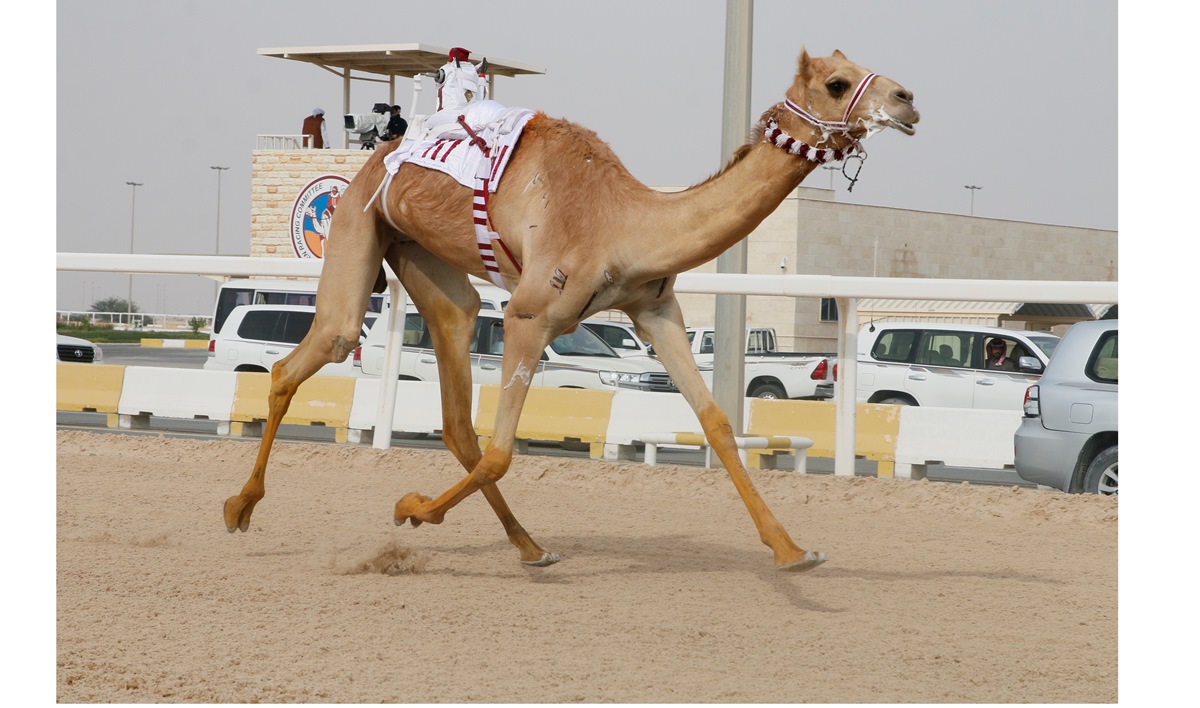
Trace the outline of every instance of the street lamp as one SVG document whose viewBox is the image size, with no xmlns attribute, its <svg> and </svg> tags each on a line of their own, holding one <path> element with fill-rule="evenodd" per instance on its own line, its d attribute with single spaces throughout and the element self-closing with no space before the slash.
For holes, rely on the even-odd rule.
<svg viewBox="0 0 1200 708">
<path fill-rule="evenodd" d="M 216 236 L 215 255 L 219 255 L 220 216 L 221 175 L 222 171 L 230 169 L 229 167 L 217 166 L 210 166 L 210 169 L 217 171 L 217 195 L 216 218 Z"/>
<path fill-rule="evenodd" d="M 131 181 L 125 183 L 131 187 L 131 219 L 130 242 L 130 254 L 133 255 L 134 251 L 134 230 L 136 210 L 136 188 L 145 184 Z M 132 330 L 132 272 L 130 272 L 128 278 L 127 317 L 127 328 Z"/>
<path fill-rule="evenodd" d="M 828 165 L 821 168 L 830 172 L 829 177 L 830 190 L 834 190 L 834 176 L 833 172 L 839 168 L 836 166 L 828 166 Z"/>
<path fill-rule="evenodd" d="M 970 190 L 971 197 L 970 204 L 970 215 L 973 216 L 973 212 L 975 191 L 982 189 L 982 187 L 973 185 L 964 185 L 964 188 Z"/>
<path fill-rule="evenodd" d="M 221 176 L 222 172 L 231 168 L 224 166 L 210 166 L 210 169 L 215 170 L 217 175 L 217 193 L 216 216 L 216 238 L 214 255 L 219 256 L 220 222 L 221 186 Z M 214 279 L 214 301 L 219 293 L 219 282 Z"/>
</svg>

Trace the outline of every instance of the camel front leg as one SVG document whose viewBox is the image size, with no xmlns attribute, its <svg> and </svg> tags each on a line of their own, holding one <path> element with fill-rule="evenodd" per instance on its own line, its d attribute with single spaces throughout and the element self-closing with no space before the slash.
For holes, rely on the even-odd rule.
<svg viewBox="0 0 1200 708">
<path fill-rule="evenodd" d="M 650 308 L 638 310 L 630 308 L 627 312 L 641 331 L 650 339 L 659 358 L 683 395 L 698 417 L 708 442 L 724 465 L 751 516 L 763 543 L 773 550 L 776 569 L 788 571 L 802 571 L 818 566 L 826 560 L 825 553 L 805 550 L 796 545 L 756 491 L 738 454 L 733 431 L 726 415 L 720 410 L 698 371 L 686 335 L 681 310 L 673 294 L 668 292 L 659 297 Z"/>
<path fill-rule="evenodd" d="M 270 374 L 272 382 L 268 398 L 269 409 L 260 444 L 260 449 L 250 476 L 239 493 L 226 500 L 223 513 L 227 530 L 231 533 L 238 530 L 247 531 L 255 505 L 265 496 L 265 474 L 270 452 L 280 424 L 290 405 L 291 400 L 302 383 L 329 361 L 332 347 L 323 347 L 311 337 L 306 337 L 296 349 L 274 365 Z"/>
<path fill-rule="evenodd" d="M 542 326 L 509 315 L 505 319 L 505 347 L 502 370 L 502 388 L 492 440 L 469 474 L 435 500 L 415 493 L 406 495 L 396 504 L 395 523 L 400 524 L 407 520 L 415 527 L 423 522 L 440 523 L 449 510 L 478 490 L 495 490 L 495 485 L 506 473 L 511 463 L 518 420 L 541 354 L 550 338 Z M 522 563 L 533 566 L 547 566 L 561 560 L 557 554 L 546 552 L 534 544 L 535 549 L 528 559 L 522 548 Z M 488 497 L 497 513 L 502 514 L 493 499 L 503 502 L 498 493 L 493 491 Z M 514 312 L 510 303 L 509 312 Z M 531 556 L 540 552 L 537 558 Z"/>
</svg>

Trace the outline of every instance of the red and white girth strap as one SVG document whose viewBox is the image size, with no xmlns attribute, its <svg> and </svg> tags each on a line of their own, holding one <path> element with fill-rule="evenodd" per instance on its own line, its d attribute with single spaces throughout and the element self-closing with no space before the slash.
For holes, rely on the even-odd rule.
<svg viewBox="0 0 1200 708">
<path fill-rule="evenodd" d="M 520 274 L 521 270 L 520 264 L 497 233 L 489 228 L 488 208 L 490 196 L 489 186 L 502 162 L 502 154 L 493 155 L 492 150 L 471 128 L 467 123 L 464 116 L 459 116 L 458 121 L 470 138 L 468 142 L 482 151 L 486 159 L 480 161 L 475 177 L 475 183 L 473 193 L 473 219 L 478 249 L 484 266 L 490 280 L 500 288 L 508 289 L 501 275 L 493 246 L 494 241 Z"/>
</svg>

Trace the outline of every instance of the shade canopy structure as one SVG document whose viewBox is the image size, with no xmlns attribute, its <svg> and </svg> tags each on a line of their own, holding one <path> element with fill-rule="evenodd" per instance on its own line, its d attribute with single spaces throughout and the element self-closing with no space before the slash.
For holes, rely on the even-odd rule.
<svg viewBox="0 0 1200 708">
<path fill-rule="evenodd" d="M 351 81 L 364 81 L 388 84 L 388 103 L 395 104 L 395 77 L 414 79 L 414 91 L 409 115 L 420 113 L 417 104 L 421 90 L 421 77 L 431 76 L 447 62 L 451 49 L 418 43 L 402 44 L 356 45 L 263 48 L 257 50 L 257 55 L 310 63 L 343 78 L 343 114 L 351 114 Z M 470 61 L 477 65 L 486 57 L 488 64 L 489 88 L 491 97 L 495 97 L 494 77 L 499 76 L 541 75 L 546 73 L 545 69 L 493 56 L 466 46 L 471 51 Z M 343 147 L 349 145 L 347 135 Z"/>
<path fill-rule="evenodd" d="M 863 298 L 858 302 L 858 315 L 861 324 L 874 320 L 901 320 L 953 322 L 997 326 L 1004 326 L 1006 322 L 1015 320 L 1044 326 L 1065 325 L 1096 318 L 1097 309 L 1104 306 L 1090 307 L 1084 304 L 1017 302 L 989 302 Z"/>
</svg>

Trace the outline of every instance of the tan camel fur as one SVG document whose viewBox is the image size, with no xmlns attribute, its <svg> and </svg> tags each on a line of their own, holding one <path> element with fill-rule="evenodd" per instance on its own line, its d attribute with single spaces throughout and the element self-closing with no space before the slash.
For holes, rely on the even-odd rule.
<svg viewBox="0 0 1200 708">
<path fill-rule="evenodd" d="M 608 146 L 587 128 L 539 114 L 529 121 L 489 207 L 492 224 L 520 264 L 521 271 L 498 249 L 501 272 L 513 295 L 506 309 L 501 394 L 492 442 L 481 452 L 470 415 L 472 394 L 468 352 L 480 301 L 466 274 L 487 278 L 476 244 L 472 215 L 472 191 L 439 172 L 404 163 L 382 198 L 370 201 L 385 175 L 383 158 L 395 144 L 381 146 L 349 185 L 334 218 L 318 288 L 315 321 L 301 345 L 273 367 L 268 416 L 254 470 L 239 494 L 226 500 L 224 512 L 227 529 L 247 531 L 255 504 L 263 498 L 266 465 L 277 429 L 298 387 L 325 363 L 344 360 L 358 343 L 360 325 L 384 258 L 389 263 L 428 324 L 437 358 L 443 411 L 443 440 L 468 474 L 437 498 L 408 493 L 395 504 L 394 523 L 441 523 L 447 512 L 469 495 L 482 490 L 525 564 L 545 567 L 561 559 L 538 545 L 516 520 L 496 485 L 510 466 L 518 421 L 539 356 L 552 339 L 594 313 L 607 309 L 623 310 L 650 343 L 697 417 L 715 453 L 724 464 L 778 570 L 805 570 L 824 562 L 826 555 L 797 546 L 757 493 L 738 455 L 731 426 L 699 375 L 686 338 L 682 313 L 672 287 L 676 275 L 710 260 L 749 234 L 819 164 L 762 139 L 771 120 L 790 137 L 816 148 L 849 148 L 870 129 L 893 127 L 910 136 L 919 117 L 910 92 L 884 76 L 873 78 L 856 104 L 851 98 L 868 72 L 836 52 L 829 58 L 811 58 L 803 50 L 786 98 L 818 120 L 849 122 L 847 131 L 823 129 L 780 102 L 767 110 L 748 142 L 718 174 L 685 192 L 661 193 L 636 182 Z M 381 199 L 398 230 L 382 214 Z"/>
</svg>

